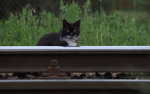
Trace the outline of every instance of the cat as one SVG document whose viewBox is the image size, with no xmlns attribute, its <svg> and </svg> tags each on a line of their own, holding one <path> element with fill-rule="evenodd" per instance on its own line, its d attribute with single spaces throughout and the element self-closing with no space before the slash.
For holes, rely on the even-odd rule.
<svg viewBox="0 0 150 94">
<path fill-rule="evenodd" d="M 63 22 L 63 26 L 62 28 L 59 32 L 55 32 L 48 34 L 47 34 L 40 38 L 40 39 L 37 44 L 37 46 L 77 46 L 78 36 L 79 38 L 80 32 L 80 20 L 79 20 L 74 23 L 71 23 L 67 22 L 64 18 Z"/>
</svg>

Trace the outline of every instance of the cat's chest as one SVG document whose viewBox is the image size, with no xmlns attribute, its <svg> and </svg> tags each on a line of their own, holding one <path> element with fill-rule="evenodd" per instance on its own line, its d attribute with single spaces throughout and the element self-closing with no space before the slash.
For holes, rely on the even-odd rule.
<svg viewBox="0 0 150 94">
<path fill-rule="evenodd" d="M 68 43 L 68 46 L 77 46 L 77 39 L 79 38 L 75 37 L 73 38 L 64 38 L 62 39 Z"/>
</svg>

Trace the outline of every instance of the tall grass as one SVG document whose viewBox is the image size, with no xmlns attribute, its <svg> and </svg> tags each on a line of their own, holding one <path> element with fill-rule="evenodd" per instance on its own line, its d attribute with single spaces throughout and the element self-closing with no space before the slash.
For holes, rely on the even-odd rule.
<svg viewBox="0 0 150 94">
<path fill-rule="evenodd" d="M 81 20 L 81 24 L 80 29 L 81 27 L 81 32 L 79 40 L 79 45 L 82 46 L 88 46 L 88 45 L 92 46 L 101 45 L 99 46 L 108 45 L 150 45 L 150 37 L 149 39 L 150 33 L 150 21 L 146 24 L 141 24 L 138 28 L 136 24 L 136 20 L 133 16 L 129 16 L 125 18 L 122 18 L 119 11 L 115 11 L 111 14 L 109 15 L 103 10 L 92 13 L 90 9 L 90 0 L 87 0 L 87 1 L 83 7 L 79 7 L 74 1 L 71 5 L 64 5 L 63 1 L 61 1 L 61 7 L 60 5 L 61 12 L 59 17 L 55 16 L 53 13 L 49 12 L 45 12 L 45 11 L 41 13 L 40 17 L 33 15 L 31 10 L 23 9 L 22 12 L 17 14 L 17 16 L 11 13 L 8 19 L 9 20 L 3 21 L 5 22 L 0 21 L 0 45 L 3 46 L 27 46 L 36 45 L 37 42 L 40 38 L 42 36 L 45 34 L 53 32 L 57 32 L 61 29 L 62 25 L 62 19 L 65 19 L 64 18 L 70 22 L 73 22 L 79 19 Z"/>
</svg>

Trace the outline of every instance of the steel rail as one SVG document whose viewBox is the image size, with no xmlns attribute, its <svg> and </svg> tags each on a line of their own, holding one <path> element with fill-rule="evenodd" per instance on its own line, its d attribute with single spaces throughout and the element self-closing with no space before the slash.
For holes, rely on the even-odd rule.
<svg viewBox="0 0 150 94">
<path fill-rule="evenodd" d="M 30 46 L 26 47 L 16 46 L 12 47 L 4 46 L 0 46 L 0 72 L 43 72 L 48 71 L 48 67 L 54 64 L 53 60 L 60 69 L 58 70 L 63 72 L 70 71 L 84 71 L 82 72 L 91 71 L 123 71 L 128 72 L 126 71 L 145 72 L 150 72 L 150 46 L 92 46 L 70 47 L 42 47 Z M 86 94 L 139 94 L 149 94 L 150 84 L 150 80 L 114 80 L 116 79 L 111 80 L 101 79 L 76 80 L 62 79 L 50 79 L 48 80 L 0 80 L 0 94 L 37 94 L 75 94 L 79 93 Z"/>
<path fill-rule="evenodd" d="M 107 51 L 116 50 L 114 51 L 122 50 L 126 51 L 127 50 L 149 50 L 150 52 L 150 46 L 84 46 L 70 47 L 54 46 L 0 46 L 0 51 L 94 51 L 92 50 L 96 51 L 94 50 L 99 51 L 105 50 Z"/>
<path fill-rule="evenodd" d="M 52 46 L 0 46 L 0 51 L 1 55 L 2 53 L 6 54 L 4 53 L 11 53 L 13 54 L 17 53 L 21 54 L 20 53 L 24 52 L 24 54 L 27 53 L 42 53 L 40 54 L 45 53 L 43 54 L 50 53 L 60 53 L 58 54 L 64 53 L 66 54 L 71 52 L 71 54 L 75 54 L 79 52 L 81 53 L 79 54 L 86 53 L 92 53 L 90 52 L 94 53 L 92 52 L 102 53 L 100 52 L 114 53 L 123 52 L 121 53 L 125 52 L 130 53 L 130 52 L 132 53 L 136 52 L 134 53 L 150 53 L 150 46 L 88 46 L 72 47 L 68 47 Z"/>
<path fill-rule="evenodd" d="M 89 71 L 125 71 L 146 72 L 150 72 L 150 46 L 91 46 L 71 47 L 47 47 L 27 46 L 15 46 L 11 47 L 5 46 L 1 46 L 0 49 L 0 72 L 37 72 L 48 71 L 48 67 L 52 65 L 52 61 L 58 61 L 56 62 L 60 69 L 58 70 L 63 71 L 84 71 L 82 72 Z"/>
<path fill-rule="evenodd" d="M 76 89 L 81 90 L 87 89 L 96 90 L 104 90 L 108 89 L 109 90 L 149 90 L 150 88 L 150 80 L 104 80 L 106 79 L 100 80 L 90 80 L 92 79 L 86 80 L 64 80 L 61 79 L 57 80 L 0 80 L 0 90 L 39 90 L 37 89 L 42 90 L 75 90 L 73 89 L 78 90 Z"/>
</svg>

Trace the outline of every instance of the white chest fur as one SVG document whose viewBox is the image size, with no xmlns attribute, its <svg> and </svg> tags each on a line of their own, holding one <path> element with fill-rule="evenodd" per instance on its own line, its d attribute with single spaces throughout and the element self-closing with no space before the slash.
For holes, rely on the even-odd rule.
<svg viewBox="0 0 150 94">
<path fill-rule="evenodd" d="M 69 36 L 66 37 L 62 39 L 68 43 L 68 46 L 77 46 L 77 42 L 76 42 L 78 38 L 77 36 L 76 38 L 76 36 L 72 38 Z"/>
</svg>

